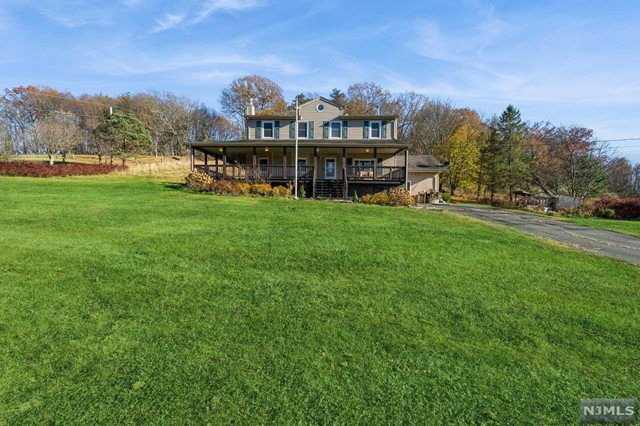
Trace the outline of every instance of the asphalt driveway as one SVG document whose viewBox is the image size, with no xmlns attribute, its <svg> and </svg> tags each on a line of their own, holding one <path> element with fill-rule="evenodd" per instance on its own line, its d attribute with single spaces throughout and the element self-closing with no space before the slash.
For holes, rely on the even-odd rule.
<svg viewBox="0 0 640 426">
<path fill-rule="evenodd" d="M 559 242 L 590 252 L 609 257 L 622 260 L 640 266 L 640 238 L 609 231 L 596 229 L 572 224 L 542 216 L 514 211 L 467 205 L 448 205 L 443 209 L 462 215 L 488 222 L 512 228 L 522 231 L 543 239 Z"/>
</svg>

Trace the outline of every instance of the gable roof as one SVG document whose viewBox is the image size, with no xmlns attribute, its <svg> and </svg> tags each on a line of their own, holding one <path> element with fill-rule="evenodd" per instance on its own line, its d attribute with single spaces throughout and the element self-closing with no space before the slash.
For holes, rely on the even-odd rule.
<svg viewBox="0 0 640 426">
<path fill-rule="evenodd" d="M 345 108 L 344 106 L 336 103 L 331 100 L 324 97 L 320 96 L 304 103 L 298 106 L 299 108 L 308 104 L 319 100 L 325 103 L 327 103 L 336 107 L 340 109 L 340 110 L 344 110 Z"/>
</svg>

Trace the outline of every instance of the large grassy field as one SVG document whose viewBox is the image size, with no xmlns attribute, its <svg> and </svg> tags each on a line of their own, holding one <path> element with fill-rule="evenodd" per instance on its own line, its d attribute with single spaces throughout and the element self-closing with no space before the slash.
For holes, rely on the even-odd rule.
<svg viewBox="0 0 640 426">
<path fill-rule="evenodd" d="M 522 235 L 441 212 L 309 201 L 223 197 L 190 192 L 174 185 L 138 177 L 40 179 L 0 178 L 0 424 L 502 424 L 578 424 L 580 397 L 640 397 L 640 268 L 554 246 Z"/>
</svg>

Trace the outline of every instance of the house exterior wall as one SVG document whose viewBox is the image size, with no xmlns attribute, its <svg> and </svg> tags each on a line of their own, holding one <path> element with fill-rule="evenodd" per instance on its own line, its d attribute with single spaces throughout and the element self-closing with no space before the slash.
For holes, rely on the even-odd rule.
<svg viewBox="0 0 640 426">
<path fill-rule="evenodd" d="M 307 122 L 313 122 L 314 134 L 314 139 L 324 139 L 323 134 L 323 125 L 325 122 L 338 121 L 348 121 L 346 140 L 360 140 L 365 139 L 364 135 L 365 121 L 381 121 L 381 126 L 385 126 L 385 138 L 382 137 L 383 130 L 381 129 L 381 138 L 365 138 L 377 141 L 394 140 L 396 136 L 397 120 L 391 120 L 379 118 L 375 116 L 367 117 L 367 119 L 351 119 L 347 116 L 343 116 L 345 111 L 321 99 L 317 99 L 307 103 L 300 107 L 300 121 Z M 279 121 L 279 138 L 274 137 L 273 140 L 291 140 L 290 135 L 290 129 L 292 122 L 296 118 L 293 116 L 282 116 L 277 119 L 273 119 L 266 116 L 263 120 L 255 116 L 247 120 L 247 138 L 250 140 L 256 140 L 256 129 L 258 121 Z M 324 107 L 324 111 L 318 111 L 317 108 L 321 103 Z M 261 136 L 260 140 L 270 140 Z M 342 134 L 342 138 L 337 140 L 346 139 Z M 328 136 L 328 140 L 332 139 Z"/>
<path fill-rule="evenodd" d="M 421 193 L 438 192 L 439 188 L 439 172 L 409 172 L 409 177 L 408 181 L 411 182 L 411 195 L 417 195 Z"/>
</svg>

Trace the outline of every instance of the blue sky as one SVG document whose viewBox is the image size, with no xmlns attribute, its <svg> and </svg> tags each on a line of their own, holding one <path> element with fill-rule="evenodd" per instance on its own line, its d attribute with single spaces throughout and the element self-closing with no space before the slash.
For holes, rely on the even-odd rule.
<svg viewBox="0 0 640 426">
<path fill-rule="evenodd" d="M 316 92 L 326 96 L 334 86 L 345 91 L 351 83 L 372 81 L 395 93 L 413 90 L 435 98 L 448 99 L 459 107 L 472 107 L 486 116 L 500 113 L 510 102 L 520 109 L 525 120 L 569 125 L 576 124 L 592 128 L 599 139 L 640 138 L 640 2 L 635 0 L 525 1 L 445 1 L 229 0 L 152 1 L 148 0 L 2 0 L 0 7 L 0 80 L 3 88 L 30 84 L 48 86 L 77 95 L 84 93 L 118 94 L 151 90 L 168 91 L 195 98 L 217 109 L 220 91 L 235 78 L 251 74 L 268 76 L 282 87 L 287 101 L 300 92 Z M 640 163 L 640 140 L 612 142 L 620 154 Z"/>
</svg>

